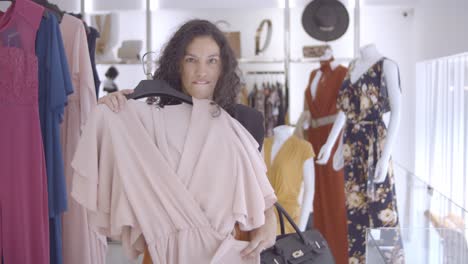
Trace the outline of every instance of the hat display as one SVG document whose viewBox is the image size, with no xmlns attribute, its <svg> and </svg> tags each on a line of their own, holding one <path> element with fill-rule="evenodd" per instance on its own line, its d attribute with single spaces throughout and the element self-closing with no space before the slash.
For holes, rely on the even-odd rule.
<svg viewBox="0 0 468 264">
<path fill-rule="evenodd" d="M 302 16 L 302 25 L 308 35 L 315 39 L 322 41 L 332 41 L 338 39 L 346 33 L 349 25 L 349 15 L 345 6 L 339 0 L 314 0 L 305 7 Z"/>
</svg>

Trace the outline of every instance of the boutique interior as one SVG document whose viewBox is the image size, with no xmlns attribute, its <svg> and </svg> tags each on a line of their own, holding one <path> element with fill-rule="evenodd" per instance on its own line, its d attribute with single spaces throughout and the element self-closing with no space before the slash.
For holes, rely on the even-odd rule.
<svg viewBox="0 0 468 264">
<path fill-rule="evenodd" d="M 0 253 L 2 264 L 37 263 L 74 264 L 195 263 L 395 263 L 468 264 L 468 38 L 463 25 L 468 25 L 468 1 L 463 0 L 176 0 L 17 0 L 0 2 L 0 111 L 6 119 L 0 133 Z M 164 50 L 177 30 L 187 21 L 210 21 L 222 32 L 237 63 L 235 71 L 240 86 L 235 102 L 261 113 L 262 118 L 243 121 L 234 116 L 225 122 L 234 131 L 216 135 L 217 124 L 210 130 L 188 130 L 184 145 L 191 151 L 176 154 L 177 175 L 155 161 L 153 166 L 142 167 L 150 153 L 134 139 L 148 135 L 155 138 L 163 160 L 170 160 L 178 149 L 172 145 L 179 136 L 167 131 L 168 146 L 158 142 L 157 131 L 139 134 L 120 124 L 116 114 L 104 111 L 118 100 L 112 96 L 128 89 L 143 90 L 155 85 Z M 186 236 L 183 217 L 198 218 L 181 212 L 193 202 L 197 213 L 230 211 L 215 205 L 226 205 L 245 212 L 245 220 L 236 219 L 243 233 L 253 229 L 254 209 L 265 209 L 269 201 L 260 182 L 243 179 L 240 174 L 259 173 L 262 165 L 277 199 L 294 221 L 281 230 L 278 219 L 277 235 L 299 233 L 315 238 L 316 249 L 308 243 L 285 258 L 280 235 L 273 249 L 266 248 L 255 261 L 237 262 L 232 245 L 223 240 L 215 254 L 207 249 L 214 240 L 203 239 L 197 252 L 195 245 L 183 246 L 181 241 L 199 238 Z M 229 163 L 229 156 L 236 160 L 231 175 L 257 187 L 248 186 L 242 199 L 257 199 L 261 188 L 261 202 L 249 200 L 245 204 L 209 203 L 198 208 L 197 199 L 224 200 L 212 196 L 228 191 L 214 178 L 202 178 L 208 195 L 199 190 L 193 199 L 176 199 L 166 195 L 175 185 L 159 186 L 146 177 L 151 167 L 164 177 L 190 174 L 193 178 L 212 168 L 214 175 Z M 182 128 L 184 108 L 163 104 L 153 95 L 132 97 L 173 115 L 173 121 L 161 126 Z M 165 220 L 157 221 L 159 215 L 180 223 L 178 242 L 155 229 L 166 228 Z M 195 99 L 191 119 L 205 107 L 202 100 Z M 208 155 L 209 149 L 216 147 L 213 135 L 220 143 L 218 156 Z M 138 197 L 139 193 L 154 193 L 159 200 L 154 204 L 150 195 Z M 192 97 L 181 94 L 176 97 L 192 104 Z M 249 126 L 263 130 L 259 140 Z M 202 117 L 191 124 L 205 125 Z M 231 137 L 238 146 L 228 147 Z M 33 111 L 25 104 L 39 107 Z"/>
</svg>

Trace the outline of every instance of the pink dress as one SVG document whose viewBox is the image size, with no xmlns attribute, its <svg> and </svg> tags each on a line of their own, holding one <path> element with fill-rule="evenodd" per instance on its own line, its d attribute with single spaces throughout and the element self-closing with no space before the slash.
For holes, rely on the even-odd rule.
<svg viewBox="0 0 468 264">
<path fill-rule="evenodd" d="M 233 239 L 231 234 L 237 221 L 243 231 L 251 230 L 264 225 L 264 211 L 272 206 L 276 197 L 266 175 L 266 168 L 255 140 L 238 122 L 210 101 L 194 99 L 194 107 L 184 104 L 158 109 L 143 102 L 130 100 L 124 110 L 114 113 L 105 106 L 98 106 L 89 119 L 79 143 L 72 165 L 75 171 L 71 196 L 88 209 L 90 222 L 103 234 L 122 241 L 128 255 L 134 257 L 144 252 L 146 244 L 154 262 L 162 264 L 183 263 L 259 263 L 261 259 L 241 259 L 240 253 L 249 243 Z"/>
<path fill-rule="evenodd" d="M 61 127 L 61 143 L 62 147 L 67 190 L 69 195 L 71 188 L 73 172 L 71 166 L 71 162 L 79 140 L 82 129 L 91 110 L 96 104 L 96 100 L 93 75 L 89 54 L 85 29 L 82 21 L 72 16 L 65 14 L 60 24 L 63 41 L 74 89 L 74 93 L 68 96 L 68 104 L 65 110 L 64 117 Z M 106 238 L 96 232 L 91 230 L 87 218 L 86 210 L 73 199 L 68 198 L 68 209 L 63 215 L 63 228 L 62 232 L 63 246 L 63 261 L 67 264 L 105 264 L 107 249 L 107 245 Z"/>
<path fill-rule="evenodd" d="M 17 0 L 6 13 L 0 15 L 0 110 L 2 121 L 0 132 L 0 255 L 7 264 L 19 263 L 24 264 L 49 264 L 49 228 L 46 172 L 39 117 L 38 94 L 38 64 L 35 52 L 35 39 L 42 18 L 43 8 L 29 1 L 23 0 Z"/>
</svg>

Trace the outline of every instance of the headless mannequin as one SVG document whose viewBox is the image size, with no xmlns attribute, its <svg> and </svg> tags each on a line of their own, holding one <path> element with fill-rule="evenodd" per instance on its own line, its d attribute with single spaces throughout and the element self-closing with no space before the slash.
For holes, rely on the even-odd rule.
<svg viewBox="0 0 468 264">
<path fill-rule="evenodd" d="M 314 187 L 315 172 L 313 158 L 310 158 L 304 162 L 303 169 L 303 177 L 304 189 L 302 199 L 301 207 L 300 222 L 298 225 L 301 231 L 305 231 L 310 213 L 312 210 Z M 294 127 L 284 125 L 276 127 L 273 131 L 274 133 L 274 138 L 272 148 L 271 159 L 271 163 L 272 162 L 281 148 L 288 138 L 293 135 Z"/>
<path fill-rule="evenodd" d="M 385 60 L 383 64 L 383 71 L 387 88 L 390 103 L 391 113 L 390 120 L 388 126 L 387 135 L 383 151 L 381 157 L 378 161 L 375 172 L 374 180 L 376 183 L 380 183 L 384 181 L 387 175 L 389 162 L 396 137 L 400 121 L 401 105 L 401 96 L 398 71 L 398 67 L 393 61 Z M 383 57 L 379 52 L 374 44 L 370 44 L 360 48 L 360 57 L 356 60 L 354 68 L 350 73 L 350 82 L 355 83 L 361 75 L 365 74 L 367 70 Z M 330 157 L 333 146 L 346 122 L 346 115 L 340 110 L 326 143 L 321 149 L 317 159 L 317 164 L 326 164 Z"/>
</svg>

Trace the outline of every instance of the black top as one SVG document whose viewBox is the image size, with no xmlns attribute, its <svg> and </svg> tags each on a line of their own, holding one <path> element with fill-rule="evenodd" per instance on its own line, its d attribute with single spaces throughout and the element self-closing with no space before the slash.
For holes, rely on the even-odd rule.
<svg viewBox="0 0 468 264">
<path fill-rule="evenodd" d="M 259 145 L 259 151 L 261 151 L 263 144 L 265 132 L 263 124 L 264 120 L 263 115 L 258 111 L 254 109 L 241 104 L 237 104 L 234 110 L 233 118 L 234 118 L 244 126 L 256 140 Z"/>
</svg>

